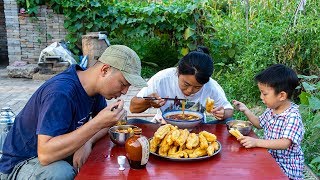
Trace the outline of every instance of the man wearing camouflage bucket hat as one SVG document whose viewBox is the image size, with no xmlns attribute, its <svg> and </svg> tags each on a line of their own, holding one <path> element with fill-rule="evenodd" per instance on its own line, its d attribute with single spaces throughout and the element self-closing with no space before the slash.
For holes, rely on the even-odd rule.
<svg viewBox="0 0 320 180">
<path fill-rule="evenodd" d="M 122 45 L 113 45 L 108 47 L 94 65 L 86 70 L 77 65 L 73 65 L 65 71 L 57 75 L 44 83 L 32 96 L 26 105 L 16 117 L 14 124 L 7 136 L 4 143 L 3 152 L 0 162 L 0 180 L 5 179 L 73 179 L 83 164 L 87 159 L 95 142 L 102 137 L 106 135 L 110 126 L 112 126 L 125 115 L 124 105 L 124 101 L 120 100 L 107 106 L 106 99 L 119 98 L 122 94 L 126 94 L 130 85 L 138 87 L 143 87 L 147 84 L 141 76 L 141 63 L 139 57 L 133 50 L 126 46 Z"/>
</svg>

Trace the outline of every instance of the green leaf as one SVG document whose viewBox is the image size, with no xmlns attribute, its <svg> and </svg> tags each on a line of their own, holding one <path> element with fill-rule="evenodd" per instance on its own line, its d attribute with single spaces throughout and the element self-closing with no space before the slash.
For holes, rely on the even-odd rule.
<svg viewBox="0 0 320 180">
<path fill-rule="evenodd" d="M 86 28 L 91 29 L 93 27 L 93 23 L 91 22 L 87 24 L 86 27 Z"/>
<path fill-rule="evenodd" d="M 319 110 L 320 108 L 320 101 L 317 97 L 313 96 L 312 96 L 308 98 L 309 100 L 309 104 L 310 108 L 312 108 L 314 110 Z"/>
<path fill-rule="evenodd" d="M 299 77 L 297 78 L 308 80 L 316 79 L 319 77 L 315 75 L 308 76 L 304 75 L 299 75 L 301 74 L 297 75 Z"/>
<path fill-rule="evenodd" d="M 234 57 L 236 52 L 235 49 L 228 49 L 228 55 L 231 59 L 232 58 Z"/>
<path fill-rule="evenodd" d="M 309 105 L 309 99 L 308 99 L 311 95 L 309 93 L 302 91 L 300 95 L 299 96 L 301 104 L 308 105 Z"/>
<path fill-rule="evenodd" d="M 182 48 L 180 53 L 184 56 L 188 54 L 189 53 L 189 49 L 187 48 Z"/>
<path fill-rule="evenodd" d="M 313 164 L 316 163 L 320 163 L 320 156 L 319 156 L 315 158 L 309 163 Z"/>
<path fill-rule="evenodd" d="M 64 24 L 64 28 L 68 29 L 69 25 L 70 27 L 71 22 L 69 21 L 65 21 Z"/>
<path fill-rule="evenodd" d="M 94 7 L 100 7 L 102 5 L 98 2 L 94 1 L 90 1 L 90 5 Z"/>
<path fill-rule="evenodd" d="M 81 23 L 77 23 L 74 25 L 78 31 L 79 30 L 83 27 L 83 24 Z"/>
<path fill-rule="evenodd" d="M 302 84 L 303 88 L 307 91 L 312 91 L 318 89 L 314 87 L 315 86 L 306 82 L 302 82 Z"/>
<path fill-rule="evenodd" d="M 184 34 L 183 35 L 185 40 L 186 40 L 193 35 L 194 35 L 195 31 L 194 33 L 194 30 L 189 27 L 187 29 L 186 27 Z"/>
</svg>

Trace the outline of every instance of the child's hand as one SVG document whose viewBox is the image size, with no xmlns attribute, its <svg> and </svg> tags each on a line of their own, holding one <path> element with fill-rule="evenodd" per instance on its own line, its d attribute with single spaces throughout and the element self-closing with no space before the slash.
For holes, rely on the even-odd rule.
<svg viewBox="0 0 320 180">
<path fill-rule="evenodd" d="M 251 136 L 243 136 L 238 139 L 242 145 L 246 148 L 250 148 L 257 147 L 257 143 L 258 139 L 250 137 Z"/>
<path fill-rule="evenodd" d="M 247 109 L 248 111 L 248 109 L 245 104 L 239 101 L 235 100 L 232 101 L 234 106 L 235 106 L 235 109 L 241 111 L 241 112 L 245 112 Z"/>
</svg>

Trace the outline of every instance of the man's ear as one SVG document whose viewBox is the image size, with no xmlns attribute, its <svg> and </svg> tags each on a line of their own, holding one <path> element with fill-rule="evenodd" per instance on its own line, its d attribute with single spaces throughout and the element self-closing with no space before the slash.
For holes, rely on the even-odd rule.
<svg viewBox="0 0 320 180">
<path fill-rule="evenodd" d="M 103 64 L 101 68 L 100 67 L 100 71 L 104 77 L 107 73 L 107 72 L 111 70 L 111 66 L 107 64 Z"/>
<path fill-rule="evenodd" d="M 286 92 L 282 91 L 279 93 L 280 101 L 283 101 L 287 99 L 288 95 Z"/>
</svg>

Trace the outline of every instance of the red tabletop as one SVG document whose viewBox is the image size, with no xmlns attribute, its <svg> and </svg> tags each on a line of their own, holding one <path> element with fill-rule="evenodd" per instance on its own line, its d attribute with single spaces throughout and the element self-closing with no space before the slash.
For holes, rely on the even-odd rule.
<svg viewBox="0 0 320 180">
<path fill-rule="evenodd" d="M 196 161 L 180 162 L 167 160 L 150 154 L 148 163 L 145 169 L 137 170 L 130 169 L 128 162 L 126 160 L 125 171 L 118 171 L 117 156 L 121 155 L 125 155 L 125 151 L 124 147 L 118 146 L 112 143 L 109 137 L 107 136 L 98 141 L 94 147 L 87 161 L 80 170 L 75 179 L 79 180 L 100 179 L 168 179 L 168 180 L 185 178 L 190 179 L 249 179 L 288 179 L 271 155 L 264 148 L 257 148 L 245 149 L 236 139 L 236 138 L 229 134 L 224 124 L 218 124 L 214 125 L 200 125 L 192 131 L 197 133 L 203 130 L 213 133 L 217 136 L 217 140 L 221 143 L 222 149 L 218 154 L 209 158 Z M 142 134 L 149 138 L 152 137 L 159 125 L 155 124 L 135 124 L 143 129 Z M 252 131 L 249 135 L 255 137 L 255 135 Z"/>
</svg>

